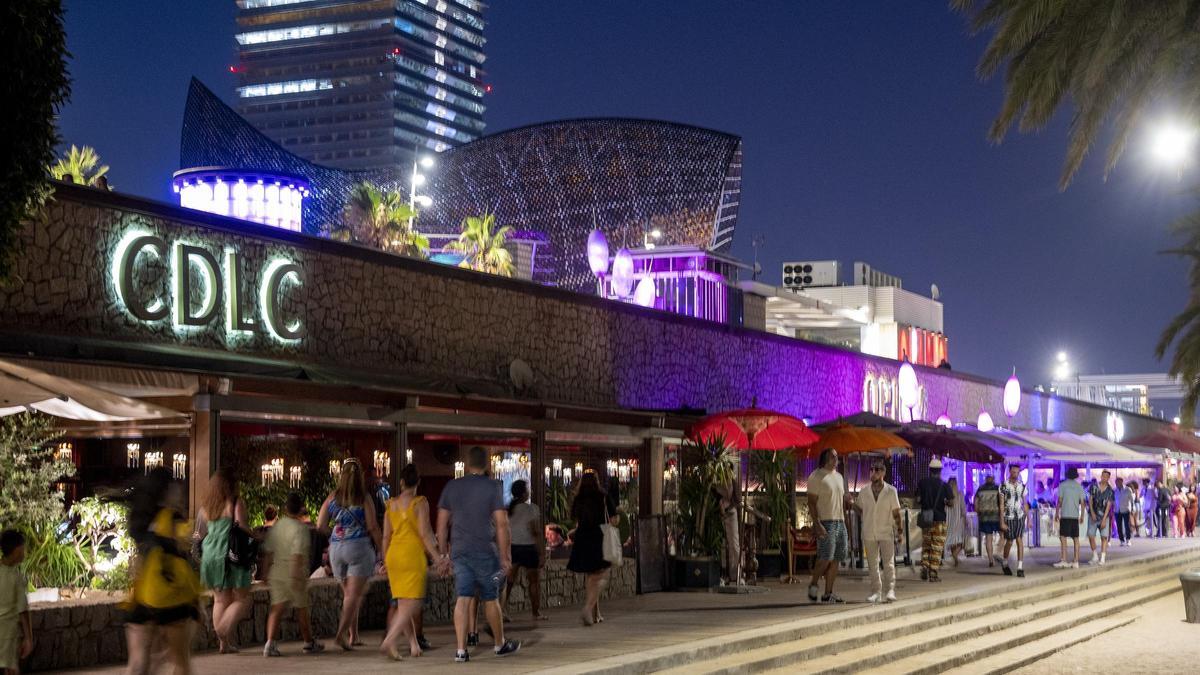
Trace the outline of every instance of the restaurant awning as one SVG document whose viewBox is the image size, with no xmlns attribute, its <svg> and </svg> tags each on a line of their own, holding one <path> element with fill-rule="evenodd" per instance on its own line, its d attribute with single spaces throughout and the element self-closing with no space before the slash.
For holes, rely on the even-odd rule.
<svg viewBox="0 0 1200 675">
<path fill-rule="evenodd" d="M 183 417 L 184 413 L 138 399 L 127 397 L 105 389 L 55 375 L 6 360 L 0 360 L 0 417 L 33 410 L 68 419 L 103 422 L 178 418 Z"/>
</svg>

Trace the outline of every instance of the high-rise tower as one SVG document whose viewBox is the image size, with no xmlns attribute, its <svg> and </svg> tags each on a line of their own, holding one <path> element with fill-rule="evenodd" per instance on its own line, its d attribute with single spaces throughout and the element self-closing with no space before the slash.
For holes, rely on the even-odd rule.
<svg viewBox="0 0 1200 675">
<path fill-rule="evenodd" d="M 240 78 L 237 90 L 240 112 L 261 131 L 290 151 L 313 162 L 346 169 L 404 168 L 411 165 L 414 150 L 438 151 L 476 139 L 484 129 L 484 3 L 477 0 L 237 0 L 239 64 L 230 67 Z"/>
</svg>

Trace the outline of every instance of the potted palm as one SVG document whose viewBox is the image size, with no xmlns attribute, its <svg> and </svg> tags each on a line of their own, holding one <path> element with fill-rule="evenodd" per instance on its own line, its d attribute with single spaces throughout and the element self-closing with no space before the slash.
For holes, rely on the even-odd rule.
<svg viewBox="0 0 1200 675">
<path fill-rule="evenodd" d="M 759 508 L 771 521 L 760 524 L 759 531 L 762 547 L 757 556 L 759 578 L 778 578 L 783 574 L 783 552 L 789 527 L 793 521 L 793 506 L 795 479 L 795 464 L 793 454 L 785 452 L 754 451 L 751 455 L 751 471 L 760 485 Z"/>
<path fill-rule="evenodd" d="M 681 454 L 683 469 L 680 476 L 677 524 L 680 555 L 676 559 L 676 577 L 681 586 L 694 588 L 708 588 L 717 586 L 720 580 L 719 552 L 724 542 L 717 487 L 732 484 L 736 479 L 735 458 L 727 447 L 723 437 L 715 437 L 704 441 L 688 441 L 682 447 Z"/>
</svg>

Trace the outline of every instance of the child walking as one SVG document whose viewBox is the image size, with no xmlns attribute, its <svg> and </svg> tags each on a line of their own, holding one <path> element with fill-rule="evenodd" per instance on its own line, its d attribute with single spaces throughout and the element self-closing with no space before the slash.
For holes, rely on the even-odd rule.
<svg viewBox="0 0 1200 675">
<path fill-rule="evenodd" d="M 23 535 L 15 530 L 5 530 L 0 535 L 0 553 L 4 556 L 0 560 L 0 671 L 5 675 L 18 675 L 20 660 L 29 656 L 34 648 L 26 591 L 27 583 L 19 567 L 25 556 L 25 540 Z"/>
<path fill-rule="evenodd" d="M 309 547 L 310 537 L 307 526 L 299 520 L 305 504 L 299 494 L 293 492 L 288 495 L 285 505 L 285 513 L 270 530 L 266 539 L 265 550 L 270 555 L 269 580 L 271 606 L 267 624 L 267 641 L 263 650 L 263 657 L 273 657 L 282 656 L 276 645 L 280 622 L 289 606 L 294 607 L 304 645 L 302 649 L 304 653 L 313 654 L 323 651 L 324 646 L 314 640 L 310 621 L 307 583 L 308 579 Z"/>
</svg>

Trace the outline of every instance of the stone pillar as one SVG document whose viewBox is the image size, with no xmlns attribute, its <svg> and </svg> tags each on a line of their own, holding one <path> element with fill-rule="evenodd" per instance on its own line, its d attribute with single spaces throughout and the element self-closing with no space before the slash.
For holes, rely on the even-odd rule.
<svg viewBox="0 0 1200 675">
<path fill-rule="evenodd" d="M 220 411 L 209 409 L 209 397 L 205 395 L 194 396 L 193 416 L 190 437 L 190 465 L 188 495 L 188 517 L 194 519 L 204 498 L 207 494 L 211 476 L 220 466 Z"/>
<path fill-rule="evenodd" d="M 639 453 L 640 478 L 639 483 L 639 516 L 659 515 L 663 513 L 663 506 L 665 455 L 664 443 L 662 437 L 651 437 L 646 439 Z"/>
<path fill-rule="evenodd" d="M 546 487 L 544 473 L 544 468 L 547 464 L 546 455 L 546 431 L 537 431 L 530 445 L 530 486 L 532 503 L 536 506 L 548 523 L 548 514 L 546 510 Z"/>
</svg>

